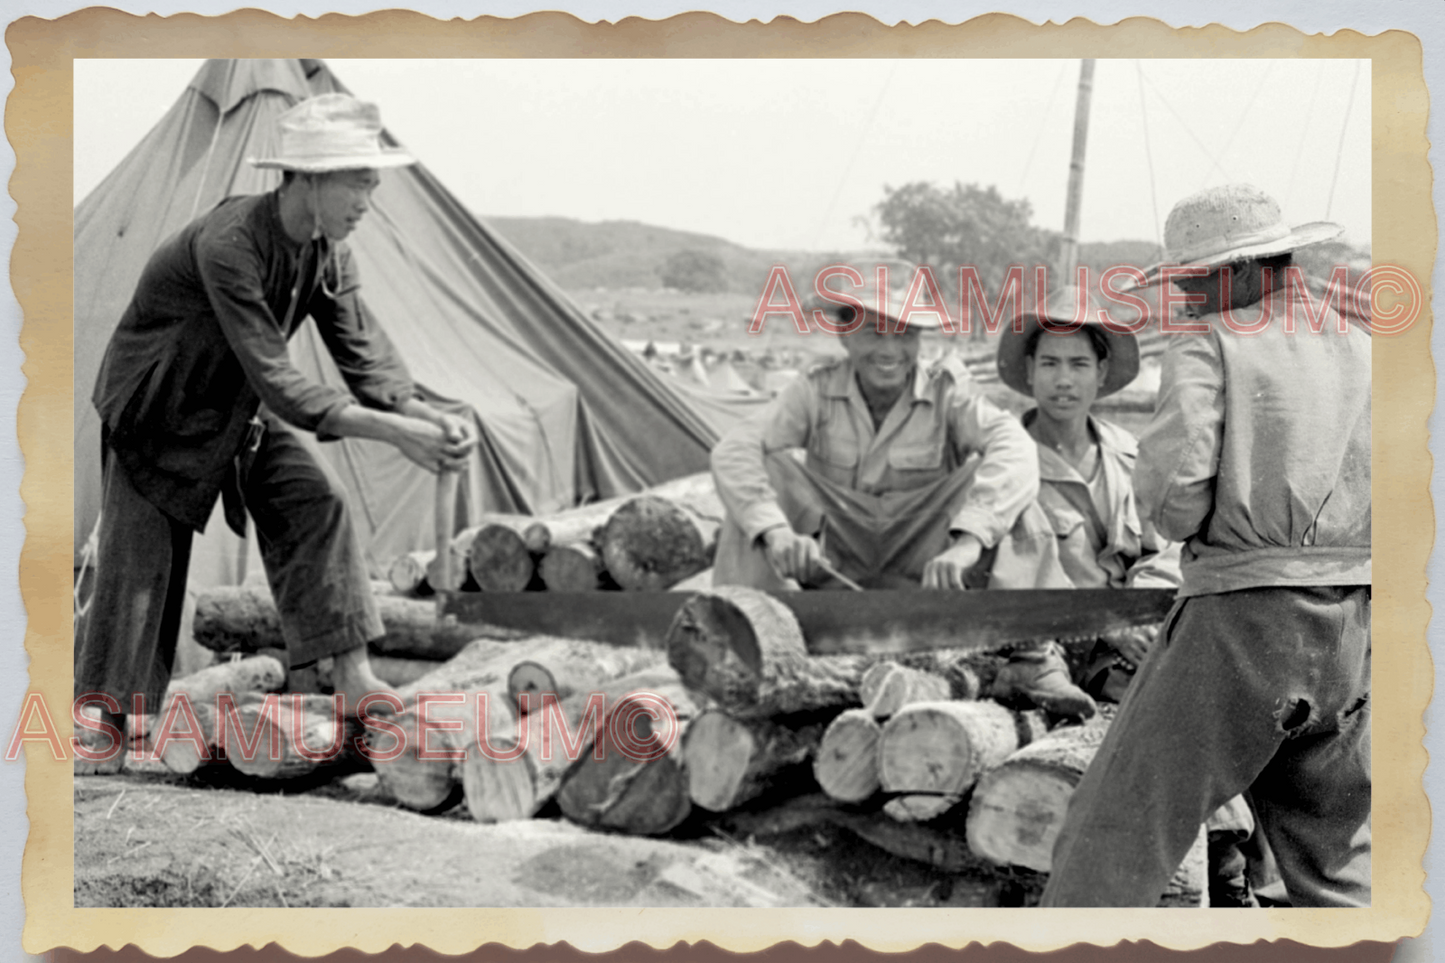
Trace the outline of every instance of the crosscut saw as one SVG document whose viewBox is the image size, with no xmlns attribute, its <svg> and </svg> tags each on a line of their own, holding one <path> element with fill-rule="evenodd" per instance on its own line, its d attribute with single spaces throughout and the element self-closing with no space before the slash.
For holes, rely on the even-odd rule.
<svg viewBox="0 0 1445 963">
<path fill-rule="evenodd" d="M 1165 617 L 1175 597 L 1172 589 L 1055 589 L 948 591 L 922 590 L 809 591 L 773 593 L 797 618 L 808 650 L 815 654 L 890 654 L 942 648 L 993 648 L 1044 640 L 1091 640 L 1113 631 L 1157 623 Z M 479 636 L 497 628 L 595 641 L 621 646 L 662 647 L 675 616 L 692 593 L 599 591 L 582 593 L 534 592 L 502 593 L 438 592 L 438 620 L 464 629 L 475 625 Z M 457 477 L 452 471 L 439 474 L 435 521 L 439 562 L 444 568 L 441 584 L 446 584 Z"/>
</svg>

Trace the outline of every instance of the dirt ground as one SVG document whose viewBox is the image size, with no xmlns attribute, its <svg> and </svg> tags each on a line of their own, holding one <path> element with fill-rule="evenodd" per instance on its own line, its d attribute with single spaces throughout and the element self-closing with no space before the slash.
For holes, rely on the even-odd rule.
<svg viewBox="0 0 1445 963">
<path fill-rule="evenodd" d="M 697 814 L 667 838 L 654 839 L 595 832 L 552 817 L 484 826 L 471 820 L 464 807 L 433 817 L 402 810 L 382 794 L 372 773 L 355 773 L 306 786 L 271 787 L 240 783 L 226 766 L 181 778 L 146 763 L 112 776 L 79 777 L 75 783 L 75 905 L 84 907 L 361 906 L 444 907 L 644 906 L 659 907 L 896 906 L 1014 906 L 1027 897 L 1025 890 L 985 873 L 950 874 L 882 851 L 802 805 L 706 819 Z"/>
</svg>

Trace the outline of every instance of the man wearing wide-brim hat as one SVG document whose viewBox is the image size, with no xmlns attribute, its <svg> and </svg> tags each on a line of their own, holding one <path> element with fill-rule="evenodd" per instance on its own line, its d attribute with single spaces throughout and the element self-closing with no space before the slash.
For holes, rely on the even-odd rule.
<svg viewBox="0 0 1445 963">
<path fill-rule="evenodd" d="M 1001 382 L 1036 402 L 1020 419 L 1036 445 L 1041 481 L 1039 503 L 1057 537 L 1061 564 L 1073 588 L 1179 587 L 1179 546 L 1162 539 L 1139 519 L 1132 482 L 1138 442 L 1130 432 L 1091 413 L 1094 402 L 1129 385 L 1140 371 L 1137 339 L 1102 325 L 1097 300 L 1085 288 L 1065 287 L 1022 316 L 1021 324 L 1003 330 L 996 360 Z M 1129 629 L 1101 643 L 1083 682 L 1091 695 L 1116 701 L 1154 638 L 1152 628 Z"/>
<path fill-rule="evenodd" d="M 1293 250 L 1340 233 L 1336 226 L 1287 227 L 1274 200 L 1251 186 L 1233 185 L 1206 190 L 1177 203 L 1166 222 L 1168 262 L 1199 267 L 1198 276 L 1175 279 L 1178 288 L 1196 296 L 1202 333 L 1169 335 L 1156 414 L 1141 437 L 1134 484 L 1143 521 L 1185 544 L 1178 601 L 1073 798 L 1055 847 L 1044 906 L 1154 906 L 1206 816 L 1231 796 L 1247 791 L 1276 860 L 1291 905 L 1360 906 L 1370 902 L 1370 348 L 1368 331 L 1332 320 L 1312 332 L 1283 277 Z"/>
<path fill-rule="evenodd" d="M 268 194 L 229 197 L 165 242 L 152 255 L 107 350 L 92 396 L 102 420 L 104 486 L 95 590 L 76 648 L 76 695 L 100 694 L 80 732 L 83 747 L 105 746 L 104 723 L 123 728 L 133 695 L 144 695 L 148 712 L 159 711 L 176 645 L 192 534 L 202 530 L 219 498 L 229 525 L 243 536 L 250 514 L 294 668 L 334 658 L 333 683 L 353 711 L 363 694 L 384 689 L 370 669 L 365 644 L 384 634 L 340 481 L 304 448 L 294 429 L 326 438 L 366 437 L 388 442 L 429 471 L 456 470 L 476 443 L 472 424 L 424 403 L 391 343 L 359 298 L 357 273 L 344 240 L 366 213 L 381 170 L 415 162 L 404 151 L 384 146 L 377 108 L 340 93 L 307 99 L 280 116 L 277 154 L 251 163 L 285 172 L 282 185 Z M 292 365 L 286 344 L 307 317 L 313 319 L 349 391 L 310 380 Z M 77 771 L 116 769 L 120 755 L 78 751 Z"/>
<path fill-rule="evenodd" d="M 714 578 L 716 584 L 742 584 L 760 588 L 839 587 L 835 574 L 870 587 L 1062 587 L 1052 533 L 1042 523 L 1030 529 L 1035 538 L 1009 538 L 1016 521 L 1032 505 L 1038 489 L 1038 466 L 1033 444 L 1018 421 L 986 399 L 958 363 L 919 364 L 920 339 L 941 322 L 937 314 L 911 314 L 902 325 L 904 293 L 913 275 L 913 265 L 894 265 L 882 290 L 870 268 L 859 288 L 837 288 L 856 300 L 824 298 L 809 307 L 842 339 L 844 358 L 818 366 L 792 381 L 767 409 L 727 433 L 712 451 L 712 468 L 728 515 L 720 532 Z"/>
</svg>

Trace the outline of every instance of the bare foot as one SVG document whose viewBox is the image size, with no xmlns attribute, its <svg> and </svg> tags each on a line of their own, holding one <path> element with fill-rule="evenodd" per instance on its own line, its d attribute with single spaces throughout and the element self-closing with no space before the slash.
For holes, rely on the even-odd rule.
<svg viewBox="0 0 1445 963">
<path fill-rule="evenodd" d="M 355 715 L 362 699 L 369 694 L 380 692 L 395 694 L 393 689 L 376 677 L 371 668 L 365 645 L 335 657 L 331 675 L 332 691 L 345 695 L 346 711 L 347 715 Z M 380 710 L 385 703 L 377 706 Z"/>
<path fill-rule="evenodd" d="M 108 724 L 114 727 L 118 736 L 93 728 L 77 726 L 72 745 L 75 754 L 73 771 L 75 775 L 106 775 L 118 773 L 124 764 L 125 749 L 129 738 L 126 715 L 122 714 L 113 714 L 101 705 L 89 704 L 81 708 L 81 714 L 91 721 L 93 726 Z"/>
</svg>

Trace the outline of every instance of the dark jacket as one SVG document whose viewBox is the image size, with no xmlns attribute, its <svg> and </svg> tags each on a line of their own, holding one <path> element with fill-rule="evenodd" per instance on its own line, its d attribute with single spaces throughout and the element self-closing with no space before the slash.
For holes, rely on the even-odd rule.
<svg viewBox="0 0 1445 963">
<path fill-rule="evenodd" d="M 323 238 L 297 243 L 283 231 L 276 192 L 228 199 L 163 243 L 151 257 L 105 354 L 93 395 L 106 438 L 143 496 L 176 520 L 202 531 L 221 490 L 229 480 L 259 405 L 299 428 L 315 431 L 330 412 L 354 401 L 391 411 L 416 394 L 412 380 L 389 340 L 364 307 L 348 249 Z M 286 344 L 307 316 L 312 317 L 351 393 L 309 379 L 292 365 Z"/>
</svg>

